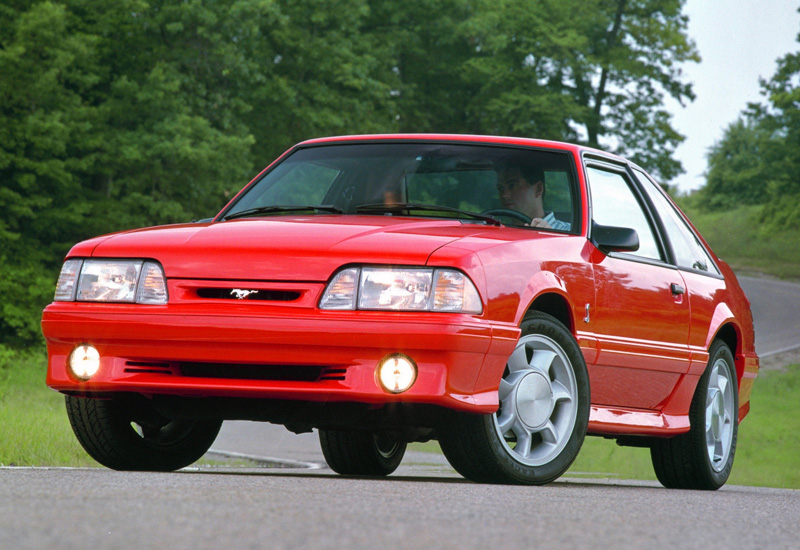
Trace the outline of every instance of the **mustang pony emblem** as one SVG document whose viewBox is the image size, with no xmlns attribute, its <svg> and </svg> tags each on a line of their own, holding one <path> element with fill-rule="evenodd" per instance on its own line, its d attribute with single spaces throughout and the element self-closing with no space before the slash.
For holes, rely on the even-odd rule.
<svg viewBox="0 0 800 550">
<path fill-rule="evenodd" d="M 231 289 L 230 294 L 236 297 L 236 299 L 242 300 L 253 294 L 258 293 L 258 290 Z"/>
</svg>

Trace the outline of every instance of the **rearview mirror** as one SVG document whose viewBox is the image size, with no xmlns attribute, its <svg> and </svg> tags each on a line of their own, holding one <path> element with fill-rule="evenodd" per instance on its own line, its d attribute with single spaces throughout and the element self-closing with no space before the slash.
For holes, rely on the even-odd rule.
<svg viewBox="0 0 800 550">
<path fill-rule="evenodd" d="M 591 241 L 596 247 L 605 252 L 618 251 L 636 251 L 639 247 L 639 241 L 638 234 L 635 229 L 623 227 L 609 226 L 602 225 L 593 221 L 592 226 Z"/>
</svg>

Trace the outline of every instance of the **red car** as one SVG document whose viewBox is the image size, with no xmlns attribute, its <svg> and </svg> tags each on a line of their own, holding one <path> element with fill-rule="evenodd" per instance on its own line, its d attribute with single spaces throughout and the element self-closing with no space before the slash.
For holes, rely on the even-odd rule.
<svg viewBox="0 0 800 550">
<path fill-rule="evenodd" d="M 47 385 L 65 394 L 69 418 L 79 442 L 101 465 L 120 470 L 175 470 L 196 461 L 211 446 L 224 419 L 245 419 L 282 424 L 296 433 L 318 430 L 323 453 L 331 469 L 344 474 L 387 475 L 399 465 L 408 442 L 436 439 L 455 470 L 478 482 L 543 484 L 559 478 L 573 462 L 587 434 L 615 438 L 620 444 L 650 447 L 657 478 L 667 487 L 716 489 L 726 482 L 732 467 L 739 423 L 748 412 L 750 391 L 759 367 L 749 304 L 730 268 L 717 258 L 662 189 L 639 167 L 617 156 L 575 145 L 526 139 L 451 135 L 389 135 L 316 139 L 294 146 L 247 185 L 215 218 L 200 222 L 120 232 L 79 243 L 69 252 L 58 280 L 54 302 L 44 310 L 42 324 L 49 355 Z"/>
</svg>

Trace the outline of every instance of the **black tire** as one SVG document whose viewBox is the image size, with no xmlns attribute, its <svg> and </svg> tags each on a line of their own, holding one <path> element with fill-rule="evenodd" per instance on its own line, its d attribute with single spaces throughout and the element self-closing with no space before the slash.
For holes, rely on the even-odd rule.
<svg viewBox="0 0 800 550">
<path fill-rule="evenodd" d="M 657 478 L 666 488 L 706 490 L 716 490 L 726 483 L 732 469 L 738 436 L 738 389 L 733 355 L 727 345 L 721 341 L 715 341 L 711 347 L 708 366 L 699 381 L 690 408 L 690 431 L 672 438 L 656 441 L 651 447 L 651 457 Z"/>
<path fill-rule="evenodd" d="M 384 476 L 388 475 L 395 471 L 403 459 L 407 445 L 403 442 L 399 442 L 385 436 L 368 432 L 352 432 L 333 430 L 319 429 L 319 438 L 322 451 L 327 463 L 332 470 L 343 475 Z"/>
<path fill-rule="evenodd" d="M 575 338 L 556 318 L 534 311 L 523 320 L 520 341 L 509 359 L 499 390 L 500 407 L 497 413 L 488 415 L 454 413 L 439 428 L 439 443 L 450 464 L 463 476 L 475 482 L 539 485 L 549 483 L 561 476 L 569 467 L 577 456 L 586 434 L 590 408 L 590 385 L 585 361 Z"/>
<path fill-rule="evenodd" d="M 162 417 L 149 407 L 145 400 L 130 396 L 125 398 L 104 400 L 66 396 L 66 408 L 72 428 L 79 442 L 90 456 L 102 465 L 115 470 L 173 471 L 194 463 L 211 447 L 222 425 L 222 420 L 173 420 Z"/>
</svg>

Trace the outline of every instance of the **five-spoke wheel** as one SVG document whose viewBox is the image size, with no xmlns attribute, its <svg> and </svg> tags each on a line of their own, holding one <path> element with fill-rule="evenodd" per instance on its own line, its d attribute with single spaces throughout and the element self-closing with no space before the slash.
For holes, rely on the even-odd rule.
<svg viewBox="0 0 800 550">
<path fill-rule="evenodd" d="M 577 381 L 571 362 L 562 348 L 552 338 L 539 334 L 531 334 L 521 338 L 517 347 L 508 362 L 506 374 L 500 384 L 499 392 L 500 408 L 494 417 L 496 428 L 510 455 L 523 464 L 531 466 L 540 466 L 549 462 L 561 452 L 569 440 L 577 418 L 578 408 Z"/>
<path fill-rule="evenodd" d="M 674 488 L 716 490 L 726 482 L 732 469 L 738 434 L 738 391 L 733 356 L 730 349 L 724 342 L 718 340 L 710 347 L 710 357 L 707 368 L 698 383 L 689 413 L 690 429 L 687 433 L 671 438 L 654 442 L 651 448 L 651 456 L 656 476 L 665 487 Z"/>
<path fill-rule="evenodd" d="M 719 472 L 725 468 L 732 449 L 734 438 L 734 432 L 737 421 L 735 406 L 735 388 L 736 382 L 725 359 L 719 357 L 711 367 L 706 394 L 705 429 L 707 451 L 710 464 L 714 471 Z"/>
<path fill-rule="evenodd" d="M 522 335 L 508 362 L 498 391 L 499 409 L 494 415 L 452 414 L 439 430 L 439 441 L 445 455 L 456 470 L 469 479 L 480 482 L 539 484 L 549 483 L 564 473 L 578 454 L 587 430 L 590 398 L 588 374 L 582 354 L 575 339 L 562 323 L 551 316 L 534 311 L 526 317 L 521 326 Z"/>
</svg>

